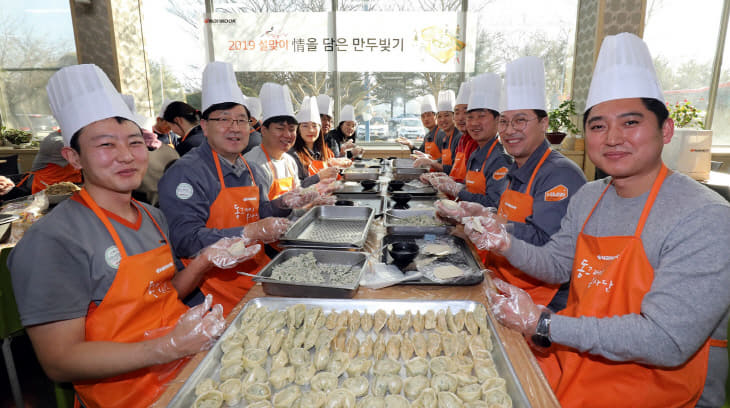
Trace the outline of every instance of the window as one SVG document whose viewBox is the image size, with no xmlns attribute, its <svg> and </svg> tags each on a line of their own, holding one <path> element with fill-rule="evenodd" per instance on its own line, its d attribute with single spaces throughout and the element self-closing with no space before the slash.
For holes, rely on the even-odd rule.
<svg viewBox="0 0 730 408">
<path fill-rule="evenodd" d="M 68 1 L 56 0 L 36 1 L 5 2 L 0 13 L 0 53 L 0 114 L 3 126 L 31 131 L 35 140 L 46 136 L 51 131 L 57 129 L 57 124 L 51 114 L 46 92 L 46 85 L 50 77 L 61 67 L 77 63 L 71 16 Z"/>
</svg>

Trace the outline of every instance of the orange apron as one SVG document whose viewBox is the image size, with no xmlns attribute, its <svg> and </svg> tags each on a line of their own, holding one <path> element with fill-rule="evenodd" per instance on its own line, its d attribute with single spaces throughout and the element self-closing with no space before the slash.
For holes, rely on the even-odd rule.
<svg viewBox="0 0 730 408">
<path fill-rule="evenodd" d="M 270 157 L 263 146 L 261 144 L 261 148 L 265 155 L 267 159 L 267 163 L 272 173 L 272 184 L 269 189 L 268 196 L 269 200 L 273 200 L 285 193 L 292 190 L 294 185 L 294 176 L 290 177 L 280 178 L 277 177 L 276 170 L 271 161 Z M 297 173 L 292 171 L 292 175 Z"/>
<path fill-rule="evenodd" d="M 436 142 L 437 137 L 439 129 L 435 128 L 436 129 L 433 136 L 433 141 L 425 141 L 425 153 L 429 155 L 432 159 L 437 160 L 441 158 L 441 149 Z"/>
<path fill-rule="evenodd" d="M 484 161 L 480 171 L 473 171 L 469 170 L 466 174 L 466 188 L 470 193 L 475 194 L 486 194 L 486 178 L 483 172 L 486 164 L 490 156 L 496 145 L 499 138 L 495 137 L 484 159 Z"/>
<path fill-rule="evenodd" d="M 707 370 L 710 341 L 708 341 L 681 367 L 663 368 L 630 362 L 616 362 L 594 355 L 555 345 L 554 352 L 538 359 L 555 393 L 563 407 L 613 407 L 624 406 L 647 407 L 694 407 L 703 391 Z M 651 288 L 654 276 L 654 271 L 645 254 L 641 240 L 642 230 L 667 172 L 667 168 L 663 165 L 648 197 L 633 236 L 616 236 L 598 237 L 586 235 L 583 230 L 608 187 L 604 191 L 584 223 L 576 245 L 569 296 L 566 308 L 558 314 L 573 317 L 584 316 L 601 318 L 641 313 L 642 299 Z"/>
<path fill-rule="evenodd" d="M 528 292 L 536 304 L 548 305 L 559 289 L 560 285 L 554 284 L 547 284 L 528 275 L 511 265 L 506 258 L 491 251 L 487 257 L 489 266 L 494 267 L 497 277 Z M 510 189 L 509 185 L 501 197 L 498 211 L 499 215 L 511 222 L 525 223 L 527 217 L 532 215 L 533 198 L 530 194 L 533 181 L 540 168 L 552 151 L 548 148 L 535 168 L 528 183 L 524 194 Z"/>
<path fill-rule="evenodd" d="M 447 144 L 446 148 L 441 150 L 442 165 L 453 165 L 452 158 L 451 145 L 453 137 L 455 133 L 456 128 L 453 128 Z"/>
<path fill-rule="evenodd" d="M 219 158 L 217 153 L 213 152 L 213 156 L 221 187 L 220 191 L 215 200 L 211 205 L 206 227 L 214 229 L 223 229 L 244 226 L 259 220 L 259 191 L 248 163 L 244 160 L 252 179 L 252 185 L 244 187 L 226 187 L 224 181 Z M 237 265 L 233 268 L 223 269 L 214 267 L 206 273 L 200 285 L 201 291 L 205 294 L 212 294 L 215 301 L 223 306 L 224 316 L 229 313 L 255 284 L 250 277 L 235 273 L 239 270 L 254 274 L 258 273 L 270 260 L 263 248 L 252 258 Z"/>
<path fill-rule="evenodd" d="M 467 160 L 466 160 L 464 150 L 456 153 L 453 166 L 449 174 L 454 180 L 459 181 L 464 180 L 467 172 L 466 164 Z"/>
<path fill-rule="evenodd" d="M 302 152 L 296 152 L 299 156 L 300 160 L 303 164 L 309 163 L 308 166 L 308 176 L 314 176 L 320 171 L 328 167 L 326 160 L 315 160 L 306 150 Z M 334 154 L 325 146 L 325 154 L 324 152 L 325 159 L 333 158 Z"/>
<path fill-rule="evenodd" d="M 171 249 L 164 234 L 155 220 L 143 206 L 136 204 L 145 211 L 158 229 L 165 244 L 144 253 L 128 256 L 116 231 L 107 217 L 83 188 L 80 193 L 81 197 L 104 224 L 115 243 L 121 258 L 114 281 L 100 304 L 91 303 L 86 317 L 85 328 L 85 341 L 135 342 L 146 341 L 145 332 L 153 330 L 159 336 L 164 335 L 175 326 L 179 317 L 189 309 L 178 299 L 178 294 L 170 282 L 176 271 Z M 110 378 L 74 383 L 79 397 L 87 408 L 104 407 L 146 407 L 153 403 L 163 390 L 166 383 L 174 379 L 185 358 L 165 364 L 148 367 Z"/>
<path fill-rule="evenodd" d="M 42 191 L 50 185 L 66 181 L 79 184 L 83 182 L 80 170 L 75 169 L 70 163 L 63 167 L 56 164 L 50 163 L 43 168 L 32 172 L 34 176 L 31 190 L 32 194 Z"/>
</svg>

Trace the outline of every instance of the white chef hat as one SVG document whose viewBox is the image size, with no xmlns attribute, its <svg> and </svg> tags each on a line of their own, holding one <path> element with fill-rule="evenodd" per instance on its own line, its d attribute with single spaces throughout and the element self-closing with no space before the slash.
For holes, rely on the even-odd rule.
<svg viewBox="0 0 730 408">
<path fill-rule="evenodd" d="M 319 113 L 330 116 L 331 118 L 335 116 L 333 111 L 334 107 L 334 103 L 333 99 L 329 96 L 325 94 L 321 94 L 316 97 Z"/>
<path fill-rule="evenodd" d="M 348 105 L 343 106 L 341 110 L 338 124 L 339 123 L 346 121 L 356 121 L 355 112 L 354 107 L 353 106 L 348 104 Z"/>
<path fill-rule="evenodd" d="M 483 73 L 472 79 L 470 86 L 470 94 L 467 111 L 478 109 L 488 109 L 500 112 L 500 98 L 502 87 L 502 83 L 501 79 L 497 74 L 491 73 Z"/>
<path fill-rule="evenodd" d="M 526 56 L 513 61 L 507 64 L 505 75 L 505 102 L 504 111 L 512 110 L 529 109 L 546 110 L 545 93 L 545 75 L 543 62 L 541 58 L 533 56 Z"/>
<path fill-rule="evenodd" d="M 421 114 L 429 112 L 433 112 L 436 113 L 437 111 L 437 105 L 434 96 L 430 94 L 422 96 L 420 108 Z"/>
<path fill-rule="evenodd" d="M 461 83 L 454 105 L 466 105 L 468 104 L 471 92 L 471 81 L 465 81 Z"/>
<path fill-rule="evenodd" d="M 288 87 L 285 85 L 281 85 L 274 83 L 268 82 L 263 84 L 259 94 L 263 111 L 261 121 L 264 122 L 270 118 L 280 116 L 289 116 L 295 119 L 295 116 L 292 102 Z"/>
<path fill-rule="evenodd" d="M 248 109 L 251 117 L 257 119 L 257 120 L 261 119 L 262 107 L 260 99 L 256 97 L 247 97 L 245 101 L 246 103 L 245 105 Z"/>
<path fill-rule="evenodd" d="M 136 107 L 134 97 L 131 95 L 124 94 L 120 94 L 125 103 L 135 117 L 135 121 L 142 129 L 151 130 L 154 123 L 151 119 L 136 112 Z"/>
<path fill-rule="evenodd" d="M 64 67 L 51 77 L 46 88 L 51 109 L 60 127 L 65 145 L 68 146 L 73 135 L 82 128 L 94 122 L 113 117 L 121 117 L 132 121 L 136 119 L 105 73 L 98 66 L 91 64 L 84 64 Z"/>
<path fill-rule="evenodd" d="M 606 36 L 603 41 L 595 67 L 585 106 L 585 110 L 605 101 L 628 98 L 651 98 L 664 102 L 664 98 L 649 50 L 645 42 L 636 35 L 629 33 L 621 33 L 613 36 Z"/>
<path fill-rule="evenodd" d="M 300 123 L 313 122 L 321 125 L 321 121 L 317 102 L 317 98 L 313 96 L 305 96 L 300 107 L 300 109 L 296 116 L 296 120 Z"/>
<path fill-rule="evenodd" d="M 245 105 L 244 97 L 237 83 L 232 64 L 218 61 L 214 61 L 207 64 L 203 72 L 202 85 L 202 102 L 201 111 L 204 112 L 213 105 L 224 103 L 235 103 Z"/>
<path fill-rule="evenodd" d="M 441 90 L 438 95 L 438 111 L 441 112 L 445 111 L 448 112 L 453 112 L 455 104 L 455 94 L 453 90 Z"/>
</svg>

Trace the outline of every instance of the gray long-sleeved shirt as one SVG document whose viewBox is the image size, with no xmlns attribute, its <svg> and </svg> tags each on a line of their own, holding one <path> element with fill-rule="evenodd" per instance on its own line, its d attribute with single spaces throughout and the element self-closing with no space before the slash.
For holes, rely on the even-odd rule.
<svg viewBox="0 0 730 408">
<path fill-rule="evenodd" d="M 629 314 L 607 318 L 553 316 L 550 330 L 551 337 L 554 342 L 616 361 L 631 361 L 665 367 L 677 366 L 688 360 L 709 337 L 726 340 L 730 291 L 730 253 L 727 240 L 730 235 L 730 205 L 717 194 L 686 176 L 674 172 L 665 180 L 650 213 L 641 236 L 646 255 L 654 270 L 654 279 L 650 290 L 643 298 L 640 314 Z M 546 245 L 539 248 L 514 238 L 506 256 L 510 262 L 521 270 L 541 280 L 552 283 L 567 282 L 571 275 L 577 237 L 585 220 L 608 182 L 604 179 L 586 184 L 571 199 L 560 229 Z M 584 233 L 595 236 L 633 235 L 648 193 L 634 198 L 620 198 L 613 187 L 609 188 L 585 227 Z M 705 390 L 698 406 L 721 406 L 724 399 L 724 387 L 728 366 L 727 349 L 712 347 Z"/>
</svg>

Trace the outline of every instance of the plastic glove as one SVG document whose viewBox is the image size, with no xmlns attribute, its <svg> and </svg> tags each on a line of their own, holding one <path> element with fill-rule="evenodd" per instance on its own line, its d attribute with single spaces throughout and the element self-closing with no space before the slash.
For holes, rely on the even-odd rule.
<svg viewBox="0 0 730 408">
<path fill-rule="evenodd" d="M 339 169 L 336 167 L 328 167 L 319 171 L 317 174 L 319 176 L 320 180 L 335 179 L 339 173 Z"/>
<path fill-rule="evenodd" d="M 328 167 L 329 166 L 339 168 L 347 168 L 351 166 L 352 164 L 352 160 L 348 158 L 344 157 L 341 157 L 337 158 L 331 158 L 327 160 Z"/>
<path fill-rule="evenodd" d="M 320 192 L 317 191 L 316 185 L 303 189 L 298 187 L 286 193 L 281 196 L 282 202 L 285 208 L 293 209 L 302 208 L 320 196 Z M 324 183 L 327 184 L 334 184 L 332 183 Z M 323 183 L 321 182 L 316 184 Z"/>
<path fill-rule="evenodd" d="M 494 217 L 498 221 L 503 223 L 507 222 L 501 218 L 497 213 L 497 209 L 493 207 L 485 207 L 479 203 L 466 201 L 460 201 L 459 205 L 463 212 L 463 217 L 471 216 L 472 217 L 479 216 L 490 217 Z"/>
<path fill-rule="evenodd" d="M 412 141 L 406 138 L 402 137 L 398 137 L 395 141 L 412 149 L 414 148 Z"/>
<path fill-rule="evenodd" d="M 487 297 L 491 306 L 492 313 L 503 325 L 530 337 L 536 333 L 537 325 L 540 316 L 545 307 L 540 305 L 535 304 L 529 294 L 522 289 L 505 282 L 499 279 L 494 279 L 493 281 L 499 293 L 492 288 L 488 288 L 486 292 Z"/>
<path fill-rule="evenodd" d="M 415 168 L 428 168 L 432 167 L 433 164 L 437 163 L 437 161 L 432 159 L 423 157 L 424 158 L 419 158 L 414 161 L 413 166 Z"/>
<path fill-rule="evenodd" d="M 342 187 L 341 184 L 337 183 L 336 179 L 332 178 L 327 178 L 329 179 L 322 180 L 318 183 L 313 186 L 320 196 L 324 196 L 325 195 L 330 194 L 335 191 Z"/>
<path fill-rule="evenodd" d="M 203 303 L 190 309 L 180 317 L 172 331 L 157 339 L 158 343 L 154 348 L 157 355 L 153 360 L 158 365 L 209 349 L 226 328 L 222 305 L 217 304 L 210 310 L 212 303 L 212 295 L 208 294 Z"/>
<path fill-rule="evenodd" d="M 0 195 L 3 195 L 8 193 L 15 185 L 13 181 L 8 178 L 4 176 L 0 176 Z"/>
<path fill-rule="evenodd" d="M 510 245 L 510 239 L 505 227 L 504 223 L 498 221 L 495 216 L 491 215 L 490 216 L 462 217 L 465 233 L 478 249 L 485 250 L 496 251 L 502 253 L 508 249 Z"/>
<path fill-rule="evenodd" d="M 289 219 L 277 217 L 268 217 L 245 226 L 242 234 L 242 237 L 250 241 L 261 241 L 265 243 L 276 241 L 286 232 L 290 223 Z"/>
<path fill-rule="evenodd" d="M 352 157 L 361 158 L 364 152 L 364 148 L 357 146 L 355 146 L 351 149 Z"/>
<path fill-rule="evenodd" d="M 440 177 L 431 180 L 431 184 L 440 191 L 453 197 L 456 197 L 461 190 L 464 189 L 465 185 L 455 181 L 450 177 Z"/>
<path fill-rule="evenodd" d="M 432 158 L 431 155 L 420 151 L 421 150 L 416 150 L 411 153 L 411 158 L 417 159 L 422 158 Z"/>
<path fill-rule="evenodd" d="M 346 150 L 350 150 L 357 146 L 356 145 L 355 143 L 351 141 L 347 141 L 342 145 L 341 150 L 345 151 Z"/>
<path fill-rule="evenodd" d="M 336 196 L 332 195 L 326 195 L 314 200 L 311 204 L 311 206 L 325 205 L 335 205 L 335 203 L 338 199 Z"/>
<path fill-rule="evenodd" d="M 202 251 L 202 254 L 208 258 L 216 267 L 224 269 L 230 268 L 246 260 L 251 258 L 261 250 L 261 244 L 251 245 L 253 241 L 240 237 L 227 237 L 219 240 Z"/>
<path fill-rule="evenodd" d="M 425 173 L 420 175 L 419 178 L 420 181 L 427 184 L 431 184 L 431 180 L 441 177 L 447 177 L 449 176 L 445 173 L 441 172 L 428 172 L 430 173 Z"/>
</svg>

